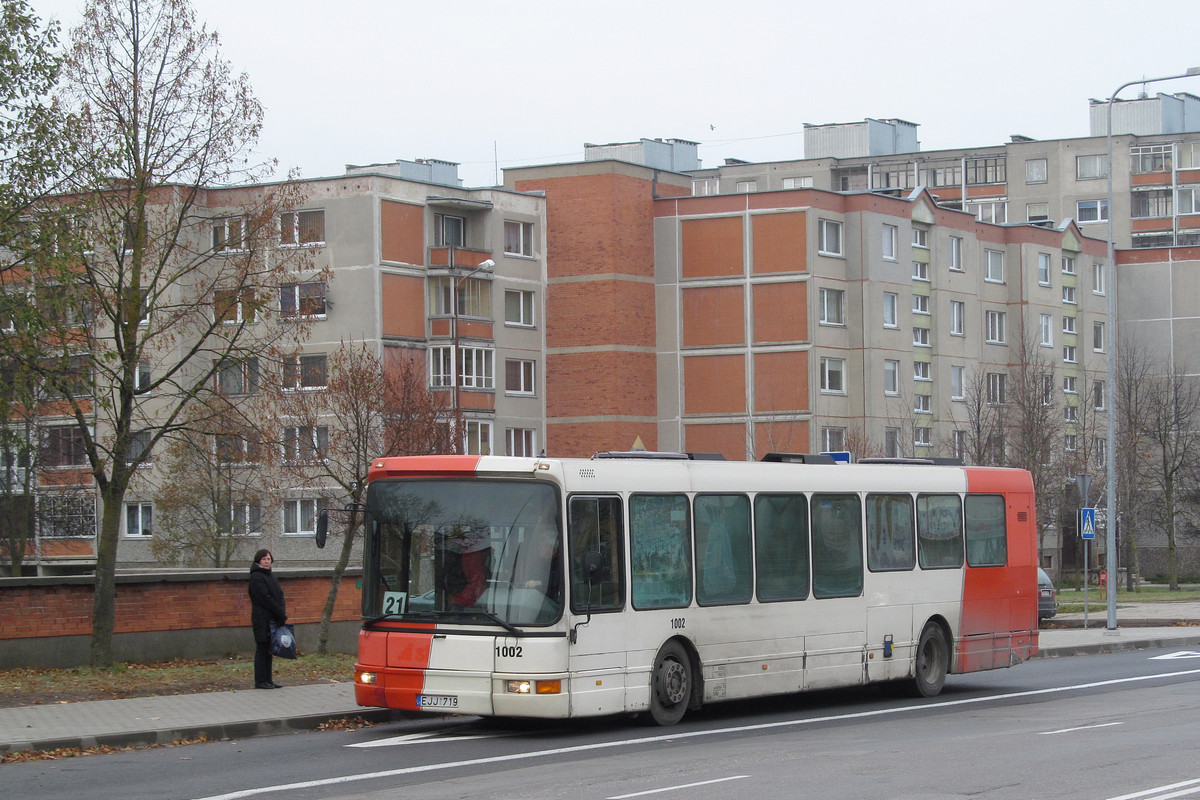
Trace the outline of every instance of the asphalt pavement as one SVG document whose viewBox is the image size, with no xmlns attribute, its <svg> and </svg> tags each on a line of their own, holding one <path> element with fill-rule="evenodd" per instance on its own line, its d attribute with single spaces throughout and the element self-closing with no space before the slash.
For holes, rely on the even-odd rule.
<svg viewBox="0 0 1200 800">
<path fill-rule="evenodd" d="M 330 721 L 358 717 L 373 723 L 413 718 L 408 713 L 356 706 L 352 682 L 287 686 L 276 690 L 245 690 L 0 708 L 0 752 L 70 748 L 148 746 L 206 738 L 210 740 L 235 739 L 310 730 Z M 1056 627 L 1041 630 L 1039 657 L 1058 657 L 1156 647 L 1200 648 L 1200 602 L 1121 605 L 1117 613 L 1117 628 L 1106 629 L 1107 612 L 1091 613 L 1084 628 L 1083 613 L 1063 614 L 1053 620 Z"/>
</svg>

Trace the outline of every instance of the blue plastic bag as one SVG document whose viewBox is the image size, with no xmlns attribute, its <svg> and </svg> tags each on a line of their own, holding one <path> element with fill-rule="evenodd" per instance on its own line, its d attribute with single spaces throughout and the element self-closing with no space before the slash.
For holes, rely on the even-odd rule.
<svg viewBox="0 0 1200 800">
<path fill-rule="evenodd" d="M 271 635 L 271 651 L 274 656 L 289 659 L 297 659 L 297 651 L 293 624 L 287 623 L 281 625 L 271 621 L 270 625 Z"/>
</svg>

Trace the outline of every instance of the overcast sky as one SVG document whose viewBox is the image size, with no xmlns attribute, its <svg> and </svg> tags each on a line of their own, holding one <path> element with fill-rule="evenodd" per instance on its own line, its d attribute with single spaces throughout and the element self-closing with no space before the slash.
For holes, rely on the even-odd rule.
<svg viewBox="0 0 1200 800">
<path fill-rule="evenodd" d="M 651 0 L 507 0 L 193 0 L 199 18 L 221 34 L 224 57 L 247 74 L 267 114 L 259 152 L 308 177 L 342 174 L 345 165 L 431 157 L 461 163 L 459 174 L 469 186 L 492 185 L 500 167 L 582 160 L 583 144 L 675 137 L 699 142 L 702 165 L 713 168 L 729 157 L 758 161 L 803 157 L 803 124 L 899 118 L 917 123 L 922 150 L 996 144 L 1015 134 L 1047 139 L 1088 135 L 1088 98 L 1104 99 L 1125 81 L 1176 74 L 1200 64 L 1196 0 L 1135 3 L 1124 0 L 1013 0 L 997 4 L 968 0 L 735 0 L 662 3 Z M 57 18 L 67 30 L 77 22 L 84 0 L 29 0 L 40 16 Z M 1151 91 L 1200 91 L 1200 77 L 1149 86 Z"/>
</svg>

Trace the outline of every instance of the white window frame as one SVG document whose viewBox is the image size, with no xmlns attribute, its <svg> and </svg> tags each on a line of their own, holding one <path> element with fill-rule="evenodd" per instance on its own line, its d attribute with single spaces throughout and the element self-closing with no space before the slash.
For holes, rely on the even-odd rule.
<svg viewBox="0 0 1200 800">
<path fill-rule="evenodd" d="M 504 255 L 520 257 L 533 257 L 534 253 L 533 241 L 534 223 L 515 220 L 504 220 Z"/>
<path fill-rule="evenodd" d="M 1101 353 L 1105 352 L 1107 344 L 1105 322 L 1101 321 L 1093 321 L 1093 351 Z"/>
<path fill-rule="evenodd" d="M 885 395 L 891 396 L 895 396 L 899 395 L 900 367 L 900 361 L 892 359 L 884 359 L 884 389 Z"/>
<path fill-rule="evenodd" d="M 844 255 L 843 223 L 839 221 L 826 219 L 819 219 L 818 223 L 819 229 L 819 254 L 823 255 L 840 257 Z"/>
<path fill-rule="evenodd" d="M 1067 394 L 1077 394 L 1077 380 L 1076 376 L 1064 376 L 1063 381 L 1063 392 Z"/>
<path fill-rule="evenodd" d="M 822 356 L 820 360 L 821 375 L 820 380 L 821 393 L 846 395 L 845 374 L 845 359 Z"/>
<path fill-rule="evenodd" d="M 927 394 L 914 394 L 914 413 L 923 414 L 932 414 L 932 409 L 931 396 Z"/>
<path fill-rule="evenodd" d="M 1077 363 L 1077 349 L 1075 345 L 1063 345 L 1063 359 L 1064 363 Z"/>
<path fill-rule="evenodd" d="M 1002 373 L 987 373 L 987 402 L 991 405 L 1006 405 L 1006 374 Z"/>
<path fill-rule="evenodd" d="M 459 374 L 460 379 L 459 387 L 466 389 L 493 390 L 495 386 L 495 348 L 474 346 L 460 346 L 457 353 L 461 367 Z"/>
<path fill-rule="evenodd" d="M 1075 287 L 1069 286 L 1062 286 L 1062 302 L 1065 304 L 1076 304 L 1076 291 Z"/>
<path fill-rule="evenodd" d="M 493 454 L 492 439 L 493 425 L 491 421 L 474 419 L 466 419 L 464 423 L 462 443 L 462 452 L 466 454 L 479 455 L 489 455 Z"/>
<path fill-rule="evenodd" d="M 316 534 L 316 520 L 320 507 L 321 500 L 314 498 L 288 498 L 283 501 L 282 513 L 283 519 L 282 532 L 283 536 L 311 536 Z"/>
<path fill-rule="evenodd" d="M 1076 203 L 1076 222 L 1081 225 L 1107 222 L 1109 214 L 1108 203 L 1107 199 L 1100 199 L 1096 200 L 1081 200 Z"/>
<path fill-rule="evenodd" d="M 1093 276 L 1093 294 L 1101 296 L 1106 295 L 1106 267 L 1105 262 L 1093 262 L 1092 268 Z"/>
<path fill-rule="evenodd" d="M 926 228 L 915 226 L 912 229 L 912 243 L 913 247 L 924 249 L 929 249 L 928 239 L 930 231 Z"/>
<path fill-rule="evenodd" d="M 327 388 L 329 377 L 328 355 L 324 353 L 300 353 L 285 360 L 283 364 L 283 391 L 318 391 Z M 307 382 L 313 377 L 313 372 L 319 365 L 320 383 Z"/>
<path fill-rule="evenodd" d="M 1005 273 L 1004 252 L 999 250 L 985 249 L 984 253 L 985 273 L 985 281 L 992 283 L 1005 283 Z"/>
<path fill-rule="evenodd" d="M 1006 344 L 1006 312 L 995 310 L 987 310 L 985 313 L 985 339 L 987 344 Z"/>
<path fill-rule="evenodd" d="M 279 216 L 279 241 L 281 247 L 314 247 L 324 245 L 326 240 L 325 219 L 325 213 L 323 209 L 307 209 L 303 210 L 282 212 Z M 319 220 L 320 238 L 308 238 L 317 226 L 316 220 Z"/>
<path fill-rule="evenodd" d="M 535 307 L 536 296 L 534 291 L 505 289 L 504 293 L 505 303 L 505 325 L 511 327 L 519 327 L 530 328 L 535 327 L 536 322 Z"/>
<path fill-rule="evenodd" d="M 963 401 L 965 397 L 966 369 L 965 366 L 957 365 L 951 365 L 950 370 L 950 396 L 952 401 Z"/>
<path fill-rule="evenodd" d="M 912 279 L 919 281 L 929 281 L 929 265 L 925 262 L 913 260 L 912 263 Z"/>
<path fill-rule="evenodd" d="M 1076 319 L 1074 316 L 1064 315 L 1062 332 L 1065 334 L 1076 334 Z"/>
<path fill-rule="evenodd" d="M 893 292 L 883 292 L 883 324 L 885 328 L 898 328 L 898 294 Z"/>
<path fill-rule="evenodd" d="M 1025 160 L 1025 182 L 1027 185 L 1036 184 L 1042 184 L 1048 181 L 1048 158 L 1034 158 Z"/>
<path fill-rule="evenodd" d="M 292 464 L 321 463 L 327 459 L 329 443 L 329 427 L 324 425 L 293 425 L 284 427 L 283 432 L 282 454 L 284 462 Z"/>
<path fill-rule="evenodd" d="M 916 314 L 929 315 L 929 298 L 927 295 L 915 294 L 912 296 L 913 302 L 913 313 Z"/>
<path fill-rule="evenodd" d="M 820 325 L 845 327 L 844 300 L 845 294 L 844 290 L 823 287 L 819 289 L 820 311 Z"/>
<path fill-rule="evenodd" d="M 932 428 L 925 426 L 916 426 L 914 429 L 914 445 L 918 447 L 931 447 L 931 442 Z"/>
<path fill-rule="evenodd" d="M 1106 178 L 1108 174 L 1106 154 L 1089 154 L 1076 156 L 1076 180 L 1092 180 Z"/>
<path fill-rule="evenodd" d="M 453 346 L 449 345 L 429 346 L 428 353 L 428 385 L 432 388 L 450 388 L 454 386 L 454 371 L 455 359 Z"/>
<path fill-rule="evenodd" d="M 948 253 L 949 267 L 951 271 L 961 272 L 965 270 L 963 256 L 963 237 L 955 236 L 949 236 L 949 249 Z"/>
<path fill-rule="evenodd" d="M 965 336 L 965 327 L 966 329 L 965 314 L 966 305 L 965 301 L 952 300 L 950 303 L 950 335 L 957 336 Z"/>
<path fill-rule="evenodd" d="M 505 359 L 505 394 L 511 396 L 536 396 L 536 360 L 530 359 Z M 515 386 L 510 383 L 510 378 L 516 376 Z"/>
<path fill-rule="evenodd" d="M 536 429 L 528 428 L 506 428 L 506 455 L 520 457 L 534 457 L 538 454 L 536 443 Z"/>
<path fill-rule="evenodd" d="M 920 347 L 931 347 L 930 336 L 930 330 L 927 328 L 914 326 L 913 331 L 913 345 Z"/>
<path fill-rule="evenodd" d="M 929 361 L 913 361 L 914 369 L 914 380 L 921 381 L 931 381 L 931 365 Z"/>
<path fill-rule="evenodd" d="M 1044 313 L 1040 315 L 1039 329 L 1040 331 L 1040 346 L 1045 347 L 1052 347 L 1054 343 L 1053 340 L 1053 315 Z"/>
<path fill-rule="evenodd" d="M 1061 272 L 1065 275 L 1076 275 L 1076 259 L 1072 256 L 1063 256 L 1061 263 Z"/>
<path fill-rule="evenodd" d="M 1037 254 L 1038 262 L 1038 283 L 1042 286 L 1051 286 L 1051 254 L 1040 252 Z"/>
<path fill-rule="evenodd" d="M 894 225 L 882 224 L 881 248 L 882 258 L 888 261 L 896 261 L 898 257 L 898 227 Z"/>
<path fill-rule="evenodd" d="M 462 216 L 434 213 L 434 247 L 465 247 L 467 240 L 467 218 Z"/>
<path fill-rule="evenodd" d="M 280 316 L 287 318 L 300 318 L 325 319 L 327 314 L 327 287 L 324 282 L 310 281 L 282 285 L 280 289 L 279 302 Z"/>
<path fill-rule="evenodd" d="M 153 505 L 149 502 L 126 502 L 124 506 L 123 524 L 125 538 L 146 540 L 153 537 Z M 130 523 L 136 520 L 135 530 L 130 531 Z"/>
<path fill-rule="evenodd" d="M 212 233 L 212 248 L 214 252 L 223 253 L 241 253 L 246 252 L 247 220 L 246 216 L 233 216 L 213 220 Z M 237 246 L 230 246 L 233 242 Z"/>
</svg>

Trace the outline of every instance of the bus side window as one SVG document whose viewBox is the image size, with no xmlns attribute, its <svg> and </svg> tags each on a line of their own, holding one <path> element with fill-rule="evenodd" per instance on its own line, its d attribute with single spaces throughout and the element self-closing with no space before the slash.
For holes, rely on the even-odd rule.
<svg viewBox="0 0 1200 800">
<path fill-rule="evenodd" d="M 807 498 L 802 494 L 769 495 L 760 493 L 754 500 L 755 558 L 757 571 L 757 592 L 759 601 L 802 600 L 809 595 L 809 548 Z"/>
<path fill-rule="evenodd" d="M 917 499 L 918 554 L 920 566 L 924 569 L 939 568 L 960 568 L 963 564 L 962 508 L 959 495 L 935 495 L 921 494 Z"/>
<path fill-rule="evenodd" d="M 866 499 L 866 519 L 868 568 L 872 571 L 887 571 L 910 570 L 915 566 L 914 529 L 914 509 L 911 494 L 869 494 Z"/>
<path fill-rule="evenodd" d="M 686 494 L 635 495 L 630 498 L 630 528 L 632 601 L 634 608 L 642 609 L 687 607 L 690 603 L 692 581 L 689 512 L 689 502 Z"/>
<path fill-rule="evenodd" d="M 811 499 L 813 590 L 815 598 L 856 597 L 862 593 L 863 582 L 862 529 L 861 501 L 858 494 L 814 494 Z"/>
<path fill-rule="evenodd" d="M 624 606 L 622 509 L 620 497 L 591 497 L 575 496 L 570 499 L 568 526 L 570 561 L 571 607 L 575 613 L 586 613 L 590 605 L 591 612 L 618 610 Z M 583 564 L 587 552 L 600 552 L 603 564 L 598 580 L 589 586 Z"/>
<path fill-rule="evenodd" d="M 967 495 L 965 502 L 965 526 L 967 563 L 971 566 L 1004 566 L 1007 562 L 1007 535 L 1004 497 L 1000 495 Z"/>
<path fill-rule="evenodd" d="M 751 566 L 750 511 L 749 499 L 744 495 L 697 495 L 694 502 L 695 522 L 695 559 L 697 575 L 696 584 L 697 602 L 702 605 L 746 603 L 752 598 Z"/>
</svg>

